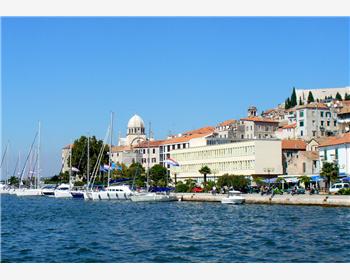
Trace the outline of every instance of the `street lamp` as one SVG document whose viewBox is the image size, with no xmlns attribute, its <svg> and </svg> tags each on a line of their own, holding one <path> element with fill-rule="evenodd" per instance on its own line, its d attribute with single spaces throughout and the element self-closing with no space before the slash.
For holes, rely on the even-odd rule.
<svg viewBox="0 0 350 280">
<path fill-rule="evenodd" d="M 264 172 L 267 173 L 268 173 L 269 187 L 270 189 L 270 173 L 273 172 L 274 172 L 274 168 L 264 168 Z"/>
</svg>

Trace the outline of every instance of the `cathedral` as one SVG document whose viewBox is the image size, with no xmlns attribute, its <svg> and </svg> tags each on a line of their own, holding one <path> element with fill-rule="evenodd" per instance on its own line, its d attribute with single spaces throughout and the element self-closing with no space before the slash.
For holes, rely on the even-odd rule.
<svg viewBox="0 0 350 280">
<path fill-rule="evenodd" d="M 127 130 L 127 134 L 126 138 L 119 138 L 119 141 L 118 146 L 134 146 L 146 140 L 145 127 L 144 122 L 141 117 L 135 114 L 129 121 L 128 124 Z"/>
</svg>

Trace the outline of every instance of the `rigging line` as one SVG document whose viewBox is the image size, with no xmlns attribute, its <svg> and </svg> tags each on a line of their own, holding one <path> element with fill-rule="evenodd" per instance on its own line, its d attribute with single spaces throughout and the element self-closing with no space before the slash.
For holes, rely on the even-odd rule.
<svg viewBox="0 0 350 280">
<path fill-rule="evenodd" d="M 92 181 L 92 185 L 90 186 L 93 186 L 96 178 L 97 176 L 98 171 L 103 152 L 104 151 L 107 139 L 107 138 L 109 134 L 110 127 L 108 127 L 107 132 L 103 141 L 102 146 L 99 153 L 95 166 L 93 170 L 92 176 L 93 180 Z"/>
<path fill-rule="evenodd" d="M 82 160 L 82 159 L 85 154 L 85 148 L 87 145 L 87 139 L 86 137 L 86 142 L 84 144 L 83 152 L 80 158 L 79 163 L 77 167 L 79 170 Z"/>
<path fill-rule="evenodd" d="M 0 168 L 2 167 L 6 153 L 7 153 L 8 145 L 7 143 L 5 150 L 1 161 Z"/>
<path fill-rule="evenodd" d="M 38 131 L 35 135 L 34 139 L 31 146 L 30 151 L 25 161 L 24 167 L 23 167 L 20 178 L 20 182 L 21 182 L 23 178 L 23 174 L 25 170 L 26 166 L 27 163 L 32 150 L 35 143 L 36 139 L 38 135 Z"/>
<path fill-rule="evenodd" d="M 15 176 L 19 162 L 19 157 L 18 157 L 16 162 L 14 172 L 13 173 L 13 177 L 15 177 Z"/>
</svg>

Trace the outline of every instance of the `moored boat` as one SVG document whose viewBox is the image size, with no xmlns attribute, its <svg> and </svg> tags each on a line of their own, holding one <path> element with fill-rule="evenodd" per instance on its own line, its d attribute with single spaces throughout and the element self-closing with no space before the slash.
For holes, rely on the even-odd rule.
<svg viewBox="0 0 350 280">
<path fill-rule="evenodd" d="M 242 204 L 246 201 L 245 200 L 241 195 L 241 192 L 233 190 L 228 192 L 228 196 L 223 198 L 221 201 L 221 203 L 226 204 Z"/>
<path fill-rule="evenodd" d="M 143 193 L 138 193 L 134 194 L 130 197 L 131 201 L 136 202 L 164 202 L 177 201 L 177 198 L 175 194 L 171 194 L 171 193 L 168 194 L 164 192 L 155 193 L 153 192 L 147 192 Z"/>
<path fill-rule="evenodd" d="M 64 184 L 64 183 L 60 185 L 54 190 L 54 197 L 57 198 L 70 198 L 72 197 L 71 193 L 71 189 L 69 184 Z"/>
</svg>

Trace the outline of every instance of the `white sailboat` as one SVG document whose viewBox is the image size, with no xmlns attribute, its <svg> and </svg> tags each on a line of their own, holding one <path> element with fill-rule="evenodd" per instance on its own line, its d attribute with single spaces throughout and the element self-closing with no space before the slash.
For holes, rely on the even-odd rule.
<svg viewBox="0 0 350 280">
<path fill-rule="evenodd" d="M 0 194 L 8 194 L 10 189 L 9 185 L 8 184 L 8 155 L 9 143 L 7 143 L 2 160 L 0 166 L 0 174 L 2 177 L 2 168 L 5 157 L 6 155 L 6 181 L 3 183 L 0 182 Z"/>
<path fill-rule="evenodd" d="M 107 135 L 109 134 L 110 141 L 109 142 L 109 159 L 108 172 L 107 187 L 104 189 L 97 189 L 93 190 L 92 188 L 84 193 L 84 199 L 91 200 L 123 200 L 130 199 L 132 192 L 129 187 L 130 186 L 124 185 L 110 185 L 111 177 L 112 162 L 111 158 L 112 154 L 112 147 L 113 125 L 113 111 L 111 114 L 110 126 Z M 96 177 L 98 169 L 100 165 L 104 148 L 104 144 L 103 144 L 97 161 L 94 169 L 93 176 L 93 181 L 92 186 Z"/>
<path fill-rule="evenodd" d="M 69 154 L 70 159 L 69 178 L 69 184 L 63 183 L 58 186 L 54 191 L 54 197 L 57 198 L 72 198 L 71 192 L 72 184 L 72 179 L 71 181 L 72 175 L 71 176 L 72 170 L 72 143 L 70 146 L 70 156 Z"/>
<path fill-rule="evenodd" d="M 40 196 L 42 195 L 42 191 L 40 187 L 40 138 L 41 126 L 40 121 L 38 127 L 38 132 L 35 137 L 28 156 L 26 160 L 24 168 L 23 168 L 20 180 L 20 184 L 19 189 L 15 189 L 15 194 L 18 196 Z M 32 151 L 33 146 L 35 142 L 37 136 L 38 136 L 37 151 L 37 170 L 36 183 L 34 187 L 25 187 L 23 184 L 23 176 L 27 163 Z"/>
<path fill-rule="evenodd" d="M 148 161 L 147 172 L 147 192 L 142 192 L 138 193 L 136 192 L 130 197 L 131 201 L 136 202 L 164 202 L 177 201 L 177 197 L 173 194 L 164 192 L 149 192 L 149 185 L 150 187 L 149 180 L 150 160 L 150 144 L 151 128 L 151 124 L 149 124 L 149 128 L 148 147 L 148 158 L 147 163 Z"/>
</svg>

